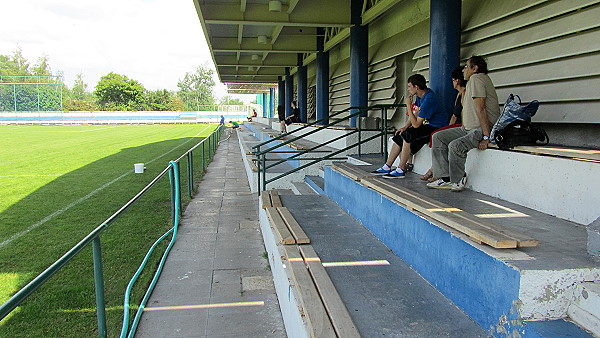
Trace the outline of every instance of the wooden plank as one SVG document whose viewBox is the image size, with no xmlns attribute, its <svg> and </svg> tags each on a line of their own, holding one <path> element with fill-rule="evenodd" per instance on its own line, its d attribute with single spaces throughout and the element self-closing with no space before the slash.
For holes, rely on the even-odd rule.
<svg viewBox="0 0 600 338">
<path fill-rule="evenodd" d="M 445 209 L 444 207 L 424 200 L 419 201 L 413 197 L 409 197 L 404 194 L 397 187 L 391 187 L 376 180 L 376 178 L 370 178 L 361 181 L 364 185 L 381 193 L 405 205 L 410 205 L 414 209 L 463 233 L 476 240 L 484 243 L 496 248 L 517 248 L 517 240 L 483 227 L 479 224 L 474 222 L 460 222 L 456 220 L 456 216 L 454 212 L 439 212 L 431 210 Z"/>
<path fill-rule="evenodd" d="M 278 192 L 274 191 L 270 191 L 269 194 L 270 194 L 273 207 L 283 207 L 283 205 L 279 196 Z"/>
<path fill-rule="evenodd" d="M 260 196 L 262 204 L 262 208 L 265 209 L 273 206 L 271 202 L 270 194 L 268 192 L 264 191 L 263 191 Z"/>
<path fill-rule="evenodd" d="M 337 290 L 334 285 L 316 253 L 311 245 L 300 246 L 299 249 L 319 294 L 331 321 L 333 327 L 338 337 L 360 337 L 360 334 Z"/>
<path fill-rule="evenodd" d="M 458 222 L 465 223 L 469 225 L 473 225 L 487 229 L 516 240 L 518 247 L 533 247 L 538 245 L 539 241 L 528 235 L 507 228 L 491 221 L 482 222 L 479 218 L 469 213 L 462 210 L 454 210 L 449 213 L 442 213 L 447 217 L 453 219 Z M 443 203 L 428 198 L 422 195 L 407 189 L 403 189 L 386 181 L 382 181 L 381 183 L 388 186 L 390 189 L 394 189 L 407 198 L 414 200 L 436 209 L 448 210 L 455 209 Z"/>
<path fill-rule="evenodd" d="M 290 212 L 287 208 L 283 207 L 278 207 L 277 210 L 288 227 L 288 229 L 292 235 L 295 239 L 297 244 L 306 244 L 310 243 L 310 240 L 306 234 Z"/>
<path fill-rule="evenodd" d="M 302 308 L 301 313 L 306 319 L 310 333 L 310 337 L 336 337 L 336 334 L 316 287 L 298 250 L 297 247 L 284 247 L 284 251 L 287 259 L 287 265 L 292 276 L 293 281 L 296 287 Z"/>
<path fill-rule="evenodd" d="M 478 227 L 482 227 L 513 239 L 517 241 L 517 247 L 534 247 L 538 245 L 539 241 L 527 235 L 507 228 L 491 221 L 482 222 L 482 220 L 469 213 L 459 209 L 455 210 L 450 206 L 435 200 L 430 199 L 422 195 L 407 189 L 402 189 L 396 186 L 392 186 L 390 182 L 384 181 L 384 183 L 394 189 L 398 189 L 400 193 L 417 200 L 433 205 L 434 209 L 453 210 L 449 213 L 445 213 L 448 218 L 454 219 L 459 222 Z"/>
<path fill-rule="evenodd" d="M 357 167 L 348 163 L 337 163 L 332 165 L 332 168 L 338 171 L 352 179 L 356 181 L 359 181 L 364 178 L 372 176 L 372 175 L 360 169 L 356 168 Z"/>
<path fill-rule="evenodd" d="M 277 237 L 278 242 L 285 245 L 290 244 L 295 244 L 295 239 L 289 231 L 285 223 L 278 212 L 277 212 L 276 208 L 266 208 L 265 210 L 274 230 Z"/>
</svg>

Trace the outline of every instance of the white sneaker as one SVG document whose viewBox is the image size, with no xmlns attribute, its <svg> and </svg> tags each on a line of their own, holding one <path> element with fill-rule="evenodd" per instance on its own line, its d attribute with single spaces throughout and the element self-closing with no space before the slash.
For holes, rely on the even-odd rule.
<svg viewBox="0 0 600 338">
<path fill-rule="evenodd" d="M 454 192 L 458 192 L 463 191 L 467 181 L 467 179 L 466 175 L 457 183 L 452 183 L 451 190 L 452 191 Z"/>
<path fill-rule="evenodd" d="M 439 179 L 434 181 L 427 184 L 428 189 L 429 188 L 438 189 L 451 189 L 452 185 L 450 182 L 446 182 L 442 179 L 441 178 Z"/>
</svg>

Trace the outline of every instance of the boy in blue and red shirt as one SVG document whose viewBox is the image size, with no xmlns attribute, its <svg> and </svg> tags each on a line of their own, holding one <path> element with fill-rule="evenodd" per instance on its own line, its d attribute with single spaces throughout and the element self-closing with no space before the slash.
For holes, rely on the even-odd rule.
<svg viewBox="0 0 600 338">
<path fill-rule="evenodd" d="M 402 128 L 398 129 L 392 139 L 394 142 L 386 163 L 380 168 L 371 173 L 382 174 L 384 178 L 403 178 L 406 172 L 409 167 L 408 163 L 411 157 L 419 151 L 423 146 L 429 142 L 430 135 L 436 130 L 447 125 L 449 120 L 448 114 L 442 107 L 434 92 L 427 87 L 425 78 L 420 74 L 414 74 L 407 79 L 408 95 L 406 99 L 406 103 L 408 119 L 406 124 Z M 400 162 L 396 170 L 392 171 L 391 166 L 397 156 L 400 156 Z"/>
</svg>

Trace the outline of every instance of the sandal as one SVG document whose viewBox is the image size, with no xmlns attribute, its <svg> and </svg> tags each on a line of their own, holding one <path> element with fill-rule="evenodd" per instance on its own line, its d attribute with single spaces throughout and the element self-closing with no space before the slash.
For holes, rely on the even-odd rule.
<svg viewBox="0 0 600 338">
<path fill-rule="evenodd" d="M 433 179 L 433 174 L 431 169 L 429 169 L 425 174 L 420 177 L 420 179 L 424 181 L 429 181 L 432 177 Z"/>
<path fill-rule="evenodd" d="M 411 163 L 406 163 L 406 167 L 405 172 L 412 172 L 414 168 L 414 165 Z"/>
</svg>

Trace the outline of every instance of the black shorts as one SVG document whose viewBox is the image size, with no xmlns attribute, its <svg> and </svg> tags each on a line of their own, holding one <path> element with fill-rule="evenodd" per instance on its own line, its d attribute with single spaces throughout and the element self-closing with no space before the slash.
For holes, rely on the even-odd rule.
<svg viewBox="0 0 600 338">
<path fill-rule="evenodd" d="M 409 128 L 403 132 L 399 134 L 393 135 L 395 136 L 391 139 L 402 148 L 403 140 L 410 144 L 411 154 L 416 154 L 424 145 L 429 143 L 430 135 L 439 128 L 428 125 L 422 125 L 417 128 Z"/>
</svg>

